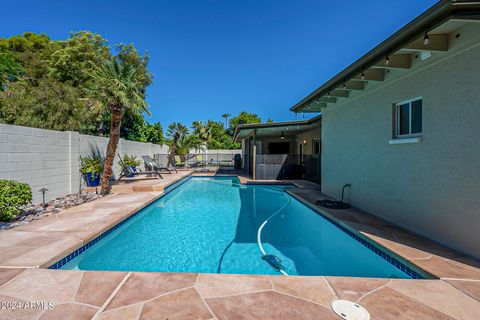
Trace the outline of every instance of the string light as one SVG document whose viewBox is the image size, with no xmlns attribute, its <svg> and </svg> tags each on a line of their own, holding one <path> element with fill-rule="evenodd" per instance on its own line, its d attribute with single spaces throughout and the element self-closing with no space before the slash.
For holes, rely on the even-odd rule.
<svg viewBox="0 0 480 320">
<path fill-rule="evenodd" d="M 430 43 L 430 39 L 428 34 L 426 31 L 424 38 L 424 45 L 429 45 Z"/>
</svg>

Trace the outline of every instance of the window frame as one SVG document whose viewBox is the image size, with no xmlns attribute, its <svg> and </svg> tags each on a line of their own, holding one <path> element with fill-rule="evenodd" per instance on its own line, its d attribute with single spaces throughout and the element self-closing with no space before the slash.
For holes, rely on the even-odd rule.
<svg viewBox="0 0 480 320">
<path fill-rule="evenodd" d="M 317 155 L 321 154 L 321 139 L 319 138 L 313 138 L 312 141 L 312 154 Z M 315 152 L 315 144 L 318 143 L 319 148 L 318 152 Z"/>
<path fill-rule="evenodd" d="M 393 133 L 394 135 L 394 139 L 401 139 L 417 137 L 423 137 L 423 99 L 422 95 L 417 97 L 406 100 L 400 102 L 394 103 L 394 118 L 395 116 Z M 416 133 L 412 133 L 412 103 L 421 99 L 422 105 L 422 132 Z M 400 106 L 404 105 L 408 104 L 409 115 L 408 124 L 409 133 L 405 134 L 400 134 Z"/>
</svg>

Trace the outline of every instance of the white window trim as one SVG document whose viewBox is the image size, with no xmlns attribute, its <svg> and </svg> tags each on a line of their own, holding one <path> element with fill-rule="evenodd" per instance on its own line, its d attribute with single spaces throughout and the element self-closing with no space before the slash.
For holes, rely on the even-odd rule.
<svg viewBox="0 0 480 320">
<path fill-rule="evenodd" d="M 413 129 L 411 128 L 412 124 L 412 105 L 411 103 L 418 100 L 422 100 L 422 110 L 423 108 L 423 96 L 419 96 L 414 98 L 395 103 L 395 136 L 388 142 L 391 144 L 412 143 L 416 143 L 421 142 L 421 138 L 424 132 L 418 133 L 399 134 L 400 125 L 399 106 L 405 104 L 409 103 L 409 133 Z M 403 142 L 399 142 L 393 143 L 391 142 L 397 140 L 406 140 Z M 423 110 L 422 112 L 422 122 L 423 120 Z M 422 126 L 422 132 L 423 130 L 423 124 Z"/>
<path fill-rule="evenodd" d="M 389 144 L 403 144 L 418 143 L 422 141 L 422 136 L 415 136 L 417 137 L 401 138 L 397 138 L 389 140 Z"/>
</svg>

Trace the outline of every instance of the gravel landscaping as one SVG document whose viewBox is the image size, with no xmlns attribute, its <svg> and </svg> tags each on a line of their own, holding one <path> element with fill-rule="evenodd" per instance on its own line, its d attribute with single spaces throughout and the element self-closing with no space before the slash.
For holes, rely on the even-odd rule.
<svg viewBox="0 0 480 320">
<path fill-rule="evenodd" d="M 57 198 L 46 203 L 45 207 L 41 204 L 36 204 L 26 207 L 23 213 L 17 216 L 14 220 L 7 222 L 0 222 L 0 230 L 6 230 L 14 228 L 18 226 L 26 224 L 31 221 L 36 220 L 55 214 L 59 214 L 62 210 L 85 203 L 93 201 L 102 197 L 101 195 L 94 192 L 86 192 L 79 194 L 71 194 L 61 198 Z"/>
</svg>

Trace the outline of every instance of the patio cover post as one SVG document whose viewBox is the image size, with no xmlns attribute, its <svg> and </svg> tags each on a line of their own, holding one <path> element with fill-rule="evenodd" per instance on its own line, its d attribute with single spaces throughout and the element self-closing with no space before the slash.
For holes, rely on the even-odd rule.
<svg viewBox="0 0 480 320">
<path fill-rule="evenodd" d="M 253 180 L 256 180 L 256 144 L 254 144 L 253 147 L 253 173 L 252 171 Z"/>
</svg>

